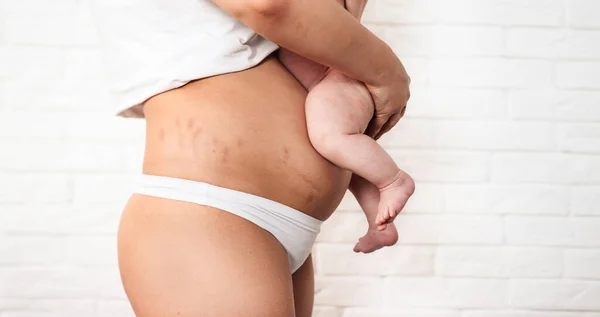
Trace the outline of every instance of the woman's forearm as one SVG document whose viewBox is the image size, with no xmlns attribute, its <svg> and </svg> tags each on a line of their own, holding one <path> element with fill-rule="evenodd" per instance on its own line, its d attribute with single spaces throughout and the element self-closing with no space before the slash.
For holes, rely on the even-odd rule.
<svg viewBox="0 0 600 317">
<path fill-rule="evenodd" d="M 354 79 L 373 85 L 377 85 L 387 80 L 386 76 L 390 73 L 390 68 L 394 68 L 398 62 L 397 58 L 389 46 L 379 39 L 355 19 L 341 6 L 334 1 L 320 0 L 304 0 L 300 1 L 278 0 L 213 0 L 216 4 L 263 36 L 279 45 L 315 61 L 343 72 Z"/>
</svg>

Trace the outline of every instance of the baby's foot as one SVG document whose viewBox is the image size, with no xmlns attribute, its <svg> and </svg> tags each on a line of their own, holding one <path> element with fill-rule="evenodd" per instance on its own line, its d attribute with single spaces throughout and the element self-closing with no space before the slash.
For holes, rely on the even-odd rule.
<svg viewBox="0 0 600 317">
<path fill-rule="evenodd" d="M 386 225 L 386 228 L 383 230 L 379 230 L 377 224 L 370 226 L 367 232 L 363 237 L 359 239 L 358 243 L 354 246 L 354 252 L 370 253 L 375 251 L 383 247 L 387 246 L 391 246 L 397 243 L 398 237 L 397 229 L 393 223 L 391 223 Z"/>
<path fill-rule="evenodd" d="M 378 230 L 385 230 L 387 224 L 391 223 L 404 207 L 409 199 L 415 191 L 415 184 L 412 178 L 407 174 L 400 170 L 396 177 L 392 183 L 380 189 L 380 199 L 378 209 L 378 214 L 376 219 L 376 223 L 378 225 Z"/>
</svg>

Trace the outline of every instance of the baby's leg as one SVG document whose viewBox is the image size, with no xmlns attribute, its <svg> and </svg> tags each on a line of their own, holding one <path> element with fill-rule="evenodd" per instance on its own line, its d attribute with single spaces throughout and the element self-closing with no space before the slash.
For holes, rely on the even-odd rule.
<svg viewBox="0 0 600 317">
<path fill-rule="evenodd" d="M 376 223 L 381 224 L 392 221 L 402 209 L 408 199 L 414 193 L 414 182 L 407 174 L 400 170 L 393 160 L 377 142 L 363 133 L 373 115 L 373 105 L 371 97 L 365 86 L 361 83 L 351 79 L 338 71 L 332 70 L 326 74 L 325 78 L 309 92 L 306 102 L 306 110 L 308 131 L 311 142 L 318 152 L 333 163 L 343 168 L 347 169 L 373 183 L 381 192 L 379 211 Z"/>
<path fill-rule="evenodd" d="M 289 72 L 293 74 L 300 83 L 309 91 L 319 82 L 322 80 L 328 68 L 325 66 L 295 53 L 284 48 L 281 48 L 278 54 L 280 62 L 287 68 Z M 348 9 L 351 14 L 359 20 L 367 0 L 350 0 L 348 4 Z M 341 6 L 345 6 L 346 4 L 344 0 L 336 0 Z"/>
<path fill-rule="evenodd" d="M 390 246 L 396 244 L 398 237 L 398 233 L 393 223 L 386 224 L 386 226 L 383 230 L 379 230 L 379 226 L 376 222 L 378 211 L 378 204 L 380 200 L 380 194 L 379 190 L 375 185 L 353 173 L 349 188 L 357 200 L 367 218 L 368 226 L 368 231 L 358 242 L 354 248 L 355 252 L 369 253 L 377 250 L 385 246 Z"/>
<path fill-rule="evenodd" d="M 327 67 L 304 57 L 286 49 L 282 48 L 279 52 L 279 60 L 296 78 L 307 90 L 311 90 L 313 86 L 317 84 L 324 76 L 327 70 Z"/>
</svg>

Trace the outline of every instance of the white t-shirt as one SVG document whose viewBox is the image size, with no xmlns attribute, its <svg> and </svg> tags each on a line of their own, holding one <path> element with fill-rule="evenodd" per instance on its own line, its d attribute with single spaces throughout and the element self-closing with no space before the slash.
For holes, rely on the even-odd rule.
<svg viewBox="0 0 600 317">
<path fill-rule="evenodd" d="M 247 69 L 256 65 L 279 47 L 275 44 L 267 40 L 208 0 L 92 0 L 92 12 L 100 39 L 109 81 L 114 97 L 113 107 L 109 110 L 115 114 L 138 104 L 159 93 L 182 86 L 193 80 Z"/>
</svg>

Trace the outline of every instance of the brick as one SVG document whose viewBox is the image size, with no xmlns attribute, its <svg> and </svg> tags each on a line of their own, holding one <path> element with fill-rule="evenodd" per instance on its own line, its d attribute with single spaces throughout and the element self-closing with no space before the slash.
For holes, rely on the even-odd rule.
<svg viewBox="0 0 600 317">
<path fill-rule="evenodd" d="M 495 247 L 439 247 L 436 257 L 436 275 L 448 276 L 506 278 L 523 277 L 559 277 L 562 272 L 562 251 L 557 249 L 535 248 Z"/>
<path fill-rule="evenodd" d="M 437 8 L 435 4 L 438 0 L 432 0 L 427 3 L 417 0 L 372 0 L 374 1 L 369 1 L 362 18 L 362 22 L 367 23 L 381 23 L 390 24 L 407 23 L 411 24 L 416 23 L 430 23 L 436 21 L 437 17 Z"/>
<path fill-rule="evenodd" d="M 598 299 L 600 296 L 600 282 L 568 281 L 550 281 L 528 280 L 512 280 L 510 284 L 510 305 L 514 307 L 523 308 L 539 309 L 558 310 L 600 310 L 600 305 Z"/>
<path fill-rule="evenodd" d="M 596 155 L 571 155 L 570 158 L 570 162 L 569 179 L 572 184 L 588 184 L 593 185 L 600 184 L 600 156 Z"/>
<path fill-rule="evenodd" d="M 510 109 L 512 117 L 522 119 L 554 119 L 562 121 L 600 121 L 600 94 L 599 92 L 591 91 L 568 91 L 546 90 L 516 90 L 510 92 Z"/>
<path fill-rule="evenodd" d="M 134 313 L 128 301 L 124 300 L 101 300 L 97 302 L 97 317 L 135 317 Z"/>
<path fill-rule="evenodd" d="M 27 205 L 0 205 L 0 232 L 24 234 L 56 234 L 60 235 L 69 234 L 89 234 L 112 235 L 116 234 L 118 224 L 123 205 L 81 206 L 64 205 L 32 204 Z"/>
<path fill-rule="evenodd" d="M 563 62 L 559 62 L 556 67 L 556 82 L 559 88 L 572 89 L 600 89 L 600 62 L 577 62 L 565 61 Z"/>
<path fill-rule="evenodd" d="M 420 309 L 400 310 L 392 309 L 394 310 L 387 309 L 365 308 L 349 308 L 344 310 L 344 314 L 343 317 L 460 317 L 460 313 L 458 311 L 448 310 Z"/>
<path fill-rule="evenodd" d="M 65 257 L 65 262 L 75 265 L 94 266 L 106 266 L 117 267 L 117 243 L 116 236 L 104 237 L 98 237 L 94 236 L 86 237 L 77 236 L 66 238 Z"/>
<path fill-rule="evenodd" d="M 584 123 L 580 124 L 566 124 L 562 125 L 560 130 L 561 136 L 561 149 L 568 152 L 591 153 L 600 153 L 600 124 Z"/>
<path fill-rule="evenodd" d="M 77 204 L 103 203 L 122 204 L 124 205 L 128 198 L 132 195 L 136 180 L 138 175 L 134 174 L 81 174 L 74 177 L 74 203 Z"/>
<path fill-rule="evenodd" d="M 391 278 L 389 285 L 386 302 L 392 307 L 462 308 L 496 308 L 505 307 L 507 303 L 508 292 L 508 286 L 507 281 L 491 279 L 458 279 L 436 278 Z"/>
<path fill-rule="evenodd" d="M 68 299 L 81 299 L 103 297 L 124 299 L 125 295 L 121 284 L 118 270 L 116 266 L 110 269 L 105 268 L 101 269 L 81 268 L 68 267 L 60 268 L 24 268 L 16 267 L 5 268 L 0 271 L 0 297 L 37 297 L 54 298 L 58 297 Z"/>
<path fill-rule="evenodd" d="M 498 56 L 502 54 L 504 50 L 504 34 L 502 29 L 498 27 L 474 27 L 452 26 L 404 26 L 400 27 L 387 27 L 383 39 L 401 56 Z"/>
<path fill-rule="evenodd" d="M 431 61 L 426 58 L 412 57 L 408 57 L 401 60 L 407 72 L 411 79 L 411 85 L 419 86 L 428 84 L 430 82 L 431 66 Z"/>
<path fill-rule="evenodd" d="M 436 86 L 476 87 L 483 88 L 533 88 L 548 87 L 552 85 L 553 64 L 549 61 L 537 60 L 511 59 L 489 58 L 439 58 L 431 61 L 430 67 L 431 77 L 431 83 Z"/>
<path fill-rule="evenodd" d="M 541 29 L 539 28 L 513 28 L 508 32 L 507 47 L 509 56 L 526 57 L 557 58 L 582 59 L 597 59 L 600 54 L 600 46 L 595 43 L 600 42 L 600 31 L 590 30 Z"/>
<path fill-rule="evenodd" d="M 600 22 L 596 13 L 600 11 L 600 7 L 597 1 L 593 0 L 567 0 L 567 17 L 568 25 L 573 27 L 594 28 L 600 28 Z"/>
<path fill-rule="evenodd" d="M 399 243 L 405 244 L 498 244 L 502 242 L 503 237 L 502 222 L 501 217 L 497 216 L 479 216 L 471 215 L 467 216 L 457 215 L 401 215 L 395 221 L 399 235 Z"/>
<path fill-rule="evenodd" d="M 5 0 L 0 0 L 0 6 L 4 10 L 2 11 L 11 14 L 28 14 L 33 13 L 40 14 L 45 13 L 52 14 L 69 12 L 74 14 L 77 8 L 83 4 L 87 3 L 87 1 L 69 0 L 61 0 L 51 4 L 45 1 L 35 0 L 23 0 L 19 1 Z"/>
<path fill-rule="evenodd" d="M 462 317 L 593 317 L 583 312 L 566 312 L 544 311 L 464 311 Z"/>
<path fill-rule="evenodd" d="M 27 78 L 42 82 L 46 82 L 50 79 L 56 80 L 61 78 L 64 74 L 66 67 L 66 61 L 64 51 L 57 48 L 39 48 L 33 49 L 24 47 L 6 46 L 0 46 L 0 68 L 3 72 L 0 72 L 0 79 L 9 79 L 13 81 L 17 79 Z"/>
<path fill-rule="evenodd" d="M 410 151 L 388 151 L 395 160 L 398 165 L 415 179 L 417 183 L 424 182 L 483 182 L 489 179 L 490 154 L 482 153 L 451 151 Z"/>
<path fill-rule="evenodd" d="M 553 246 L 596 247 L 600 246 L 600 218 L 575 218 L 553 217 L 525 217 L 507 216 L 505 220 L 505 226 L 507 242 L 512 245 L 530 245 Z"/>
<path fill-rule="evenodd" d="M 502 185 L 493 185 L 490 187 L 491 193 L 491 211 L 496 213 L 511 214 L 529 214 L 564 215 L 568 213 L 569 199 L 568 191 L 564 187 L 560 187 L 541 185 L 512 185 L 508 186 Z"/>
<path fill-rule="evenodd" d="M 445 186 L 444 200 L 446 212 L 457 213 L 487 213 L 491 208 L 491 199 L 492 191 L 488 185 L 478 184 L 472 184 L 458 185 L 450 184 Z"/>
<path fill-rule="evenodd" d="M 600 187 L 576 187 L 572 189 L 571 196 L 571 212 L 576 215 L 587 216 L 600 216 Z"/>
<path fill-rule="evenodd" d="M 600 250 L 577 250 L 573 249 L 565 251 L 565 276 L 571 278 L 594 279 L 600 279 Z"/>
<path fill-rule="evenodd" d="M 99 44 L 98 36 L 88 11 L 82 8 L 71 12 L 56 12 L 53 14 L 30 12 L 20 14 L 18 13 L 13 13 L 5 17 L 5 38 L 8 43 L 13 44 L 41 45 L 52 46 L 90 46 Z"/>
<path fill-rule="evenodd" d="M 548 183 L 560 184 L 568 183 L 572 176 L 570 173 L 572 160 L 567 155 L 553 154 L 531 153 L 496 153 L 493 158 L 492 163 L 492 172 L 491 179 L 493 183 Z"/>
<path fill-rule="evenodd" d="M 0 203 L 27 203 L 31 202 L 42 203 L 65 203 L 71 201 L 73 188 L 72 180 L 70 176 L 59 174 L 37 174 L 21 173 L 17 174 L 11 173 L 0 173 Z"/>
<path fill-rule="evenodd" d="M 384 283 L 383 279 L 369 278 L 341 277 L 317 277 L 315 283 L 315 305 L 322 305 L 347 306 L 377 306 L 383 304 L 383 299 L 385 292 L 384 288 Z"/>
<path fill-rule="evenodd" d="M 110 96 L 109 91 L 105 82 L 100 80 L 85 80 L 87 85 L 79 85 L 76 78 L 66 78 L 65 74 L 58 76 L 52 76 L 51 81 L 43 77 L 51 77 L 45 74 L 39 76 L 26 77 L 20 76 L 9 81 L 0 81 L 0 90 L 4 92 L 0 97 L 0 108 L 8 109 L 29 110 L 39 111 L 40 110 L 60 110 L 83 111 L 106 111 L 107 107 L 112 102 Z M 73 85 L 77 85 L 77 90 L 73 89 Z M 33 95 L 31 91 L 37 92 Z"/>
<path fill-rule="evenodd" d="M 504 91 L 492 89 L 474 89 L 452 88 L 439 87 L 431 88 L 421 89 L 412 89 L 411 98 L 408 105 L 406 118 L 463 118 L 467 119 L 482 118 L 499 119 L 508 117 L 508 94 Z M 399 124 L 404 124 L 404 120 Z"/>
<path fill-rule="evenodd" d="M 441 21 L 445 22 L 477 24 L 510 25 L 553 26 L 557 26 L 562 24 L 564 17 L 563 2 L 558 0 L 505 0 L 501 1 L 491 0 L 455 0 L 453 1 L 441 1 L 438 9 L 441 14 Z"/>
<path fill-rule="evenodd" d="M 100 171 L 121 171 L 140 172 L 143 154 L 143 145 L 139 143 L 126 143 L 102 142 L 64 141 L 55 139 L 46 141 L 34 141 L 24 142 L 10 139 L 3 144 L 6 155 L 0 156 L 0 170 L 33 171 L 87 171 L 91 170 Z"/>
<path fill-rule="evenodd" d="M 76 80 L 104 80 L 106 75 L 105 68 L 105 61 L 99 49 L 95 47 L 89 48 L 78 47 L 77 48 L 65 49 L 65 59 L 66 67 L 65 72 L 68 78 L 72 78 Z"/>
<path fill-rule="evenodd" d="M 437 137 L 440 124 L 436 121 L 407 118 L 398 123 L 395 128 L 386 134 L 379 142 L 383 146 L 388 150 L 395 149 L 417 148 L 422 149 L 431 148 L 436 142 Z"/>
<path fill-rule="evenodd" d="M 352 252 L 353 245 L 343 245 L 321 244 L 316 246 L 318 257 L 318 266 L 320 273 L 330 276 L 337 275 L 350 275 L 354 276 L 367 275 L 407 275 L 420 276 L 433 275 L 433 265 L 434 249 L 428 247 L 404 246 L 398 246 L 382 249 L 368 255 Z"/>
<path fill-rule="evenodd" d="M 555 58 L 563 55 L 568 41 L 568 31 L 562 29 L 538 28 L 510 28 L 507 33 L 507 55 L 515 57 L 532 57 Z"/>
<path fill-rule="evenodd" d="M 446 187 L 446 211 L 457 213 L 487 213 L 510 214 L 530 214 L 553 215 L 566 215 L 569 211 L 569 190 L 565 187 L 541 185 L 517 184 L 509 185 L 451 185 Z"/>
<path fill-rule="evenodd" d="M 77 316 L 95 316 L 95 306 L 93 300 L 79 300 L 57 299 L 35 299 L 31 298 L 25 299 L 0 298 L 0 315 L 3 317 L 54 317 Z"/>
<path fill-rule="evenodd" d="M 401 212 L 405 214 L 418 212 L 433 213 L 441 213 L 444 209 L 444 198 L 445 186 L 437 184 L 419 183 L 415 192 L 410 198 L 404 209 Z"/>
<path fill-rule="evenodd" d="M 38 237 L 16 236 L 3 236 L 0 240 L 0 254 L 3 254 L 0 258 L 0 265 L 50 265 L 55 264 L 61 261 L 64 253 L 64 242 L 62 238 L 52 237 Z"/>
<path fill-rule="evenodd" d="M 315 306 L 313 310 L 313 312 L 312 316 L 317 317 L 342 317 L 342 308 L 323 306 Z"/>
<path fill-rule="evenodd" d="M 554 150 L 558 147 L 555 127 L 552 123 L 534 122 L 496 122 L 474 121 L 435 121 L 429 120 L 407 119 L 392 133 L 392 137 L 383 143 L 390 148 L 402 148 L 411 147 L 430 148 L 504 150 Z M 420 136 L 412 139 L 410 135 Z"/>
</svg>

